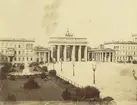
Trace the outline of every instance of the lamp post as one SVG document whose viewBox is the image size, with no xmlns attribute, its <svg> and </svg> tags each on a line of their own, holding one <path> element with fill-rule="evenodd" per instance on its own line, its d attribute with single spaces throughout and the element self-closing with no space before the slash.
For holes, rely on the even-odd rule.
<svg viewBox="0 0 137 105">
<path fill-rule="evenodd" d="M 55 69 L 54 66 L 55 62 L 55 58 L 53 58 L 53 71 Z"/>
<path fill-rule="evenodd" d="M 134 69 L 133 68 L 132 74 L 133 72 L 133 77 L 134 77 L 136 81 L 137 79 L 137 77 L 135 75 L 136 73 Z M 137 100 L 137 87 L 136 89 L 136 102 Z"/>
<path fill-rule="evenodd" d="M 61 67 L 61 72 L 62 70 L 62 65 L 63 61 L 62 63 L 62 58 L 60 59 Z"/>
<path fill-rule="evenodd" d="M 96 80 L 94 79 L 96 79 L 95 74 L 96 68 L 96 64 L 94 63 L 92 64 L 93 74 L 93 83 L 94 85 Z"/>
<path fill-rule="evenodd" d="M 73 76 L 75 76 L 75 61 L 72 62 L 73 68 Z"/>
</svg>

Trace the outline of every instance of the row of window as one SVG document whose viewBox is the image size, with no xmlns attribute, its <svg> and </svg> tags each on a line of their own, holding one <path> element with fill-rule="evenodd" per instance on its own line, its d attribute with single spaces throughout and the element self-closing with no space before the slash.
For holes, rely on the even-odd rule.
<svg viewBox="0 0 137 105">
<path fill-rule="evenodd" d="M 123 49 L 132 50 L 137 49 L 137 46 L 114 46 L 114 49 Z"/>
<path fill-rule="evenodd" d="M 5 47 L 9 47 L 20 48 L 24 48 L 25 46 L 25 44 L 19 44 L 7 43 L 1 43 L 2 48 L 4 46 Z M 26 44 L 26 48 L 33 48 L 33 44 Z"/>
<path fill-rule="evenodd" d="M 44 54 L 48 54 L 48 52 L 44 53 L 46 52 L 36 52 L 37 57 L 38 56 L 41 55 L 39 56 L 44 56 Z"/>
<path fill-rule="evenodd" d="M 119 57 L 115 57 L 115 59 L 120 60 L 126 60 L 130 58 L 127 56 L 121 56 Z"/>
<path fill-rule="evenodd" d="M 19 52 L 15 51 L 14 50 L 14 54 L 18 54 L 16 53 L 20 54 L 24 54 L 25 52 L 25 51 L 17 51 Z M 26 51 L 26 53 L 26 54 L 34 52 L 32 51 Z"/>
<path fill-rule="evenodd" d="M 25 61 L 25 57 L 17 57 L 19 58 L 14 58 L 14 61 Z M 28 61 L 32 61 L 33 59 L 31 56 L 30 60 L 27 56 L 26 60 Z"/>
<path fill-rule="evenodd" d="M 120 51 L 115 53 L 118 55 L 136 55 L 137 53 L 134 51 Z"/>
</svg>

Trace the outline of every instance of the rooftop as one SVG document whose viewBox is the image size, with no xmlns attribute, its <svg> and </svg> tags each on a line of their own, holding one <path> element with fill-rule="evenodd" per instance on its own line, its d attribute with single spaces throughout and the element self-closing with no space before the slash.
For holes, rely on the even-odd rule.
<svg viewBox="0 0 137 105">
<path fill-rule="evenodd" d="M 20 38 L 0 38 L 0 41 L 10 41 L 23 42 L 35 42 L 35 40 L 34 39 L 30 39 Z"/>
<path fill-rule="evenodd" d="M 111 42 L 105 42 L 104 45 L 109 44 L 137 44 L 137 42 L 131 41 L 113 41 Z"/>
<path fill-rule="evenodd" d="M 115 51 L 113 49 L 109 48 L 102 48 L 104 49 L 96 48 L 90 48 L 92 49 L 88 49 L 88 51 Z"/>
<path fill-rule="evenodd" d="M 51 51 L 49 49 L 41 46 L 35 46 L 34 49 L 36 51 Z"/>
</svg>

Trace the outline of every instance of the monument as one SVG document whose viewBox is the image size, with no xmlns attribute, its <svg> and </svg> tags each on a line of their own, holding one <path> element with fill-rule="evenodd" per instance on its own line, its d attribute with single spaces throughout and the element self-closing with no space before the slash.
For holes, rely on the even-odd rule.
<svg viewBox="0 0 137 105">
<path fill-rule="evenodd" d="M 13 72 L 9 74 L 12 75 L 20 75 L 18 76 L 30 75 L 41 74 L 41 72 L 35 71 L 31 71 L 29 65 L 29 64 L 26 59 L 24 62 L 24 68 L 22 72 Z"/>
</svg>

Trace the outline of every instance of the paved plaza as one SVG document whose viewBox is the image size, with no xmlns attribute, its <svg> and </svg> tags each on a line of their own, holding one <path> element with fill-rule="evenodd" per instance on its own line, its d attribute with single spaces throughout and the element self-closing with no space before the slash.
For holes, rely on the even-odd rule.
<svg viewBox="0 0 137 105">
<path fill-rule="evenodd" d="M 120 103 L 129 101 L 127 103 L 135 101 L 136 97 L 136 91 L 137 84 L 133 77 L 132 72 L 132 71 L 134 68 L 137 72 L 137 66 L 133 64 L 107 63 L 99 63 L 98 61 L 96 68 L 96 82 L 95 86 L 100 89 L 102 98 L 103 97 L 108 96 L 112 96 L 114 99 Z M 92 62 L 77 62 L 76 61 L 74 71 L 75 69 L 75 76 L 73 76 L 73 69 L 72 62 L 63 62 L 62 68 L 62 72 L 61 69 L 61 64 L 59 63 L 55 64 L 54 67 L 57 71 L 58 75 L 59 75 L 77 83 L 82 86 L 86 86 L 89 85 L 93 86 L 93 77 Z M 53 69 L 53 64 L 50 64 L 49 69 Z"/>
</svg>

